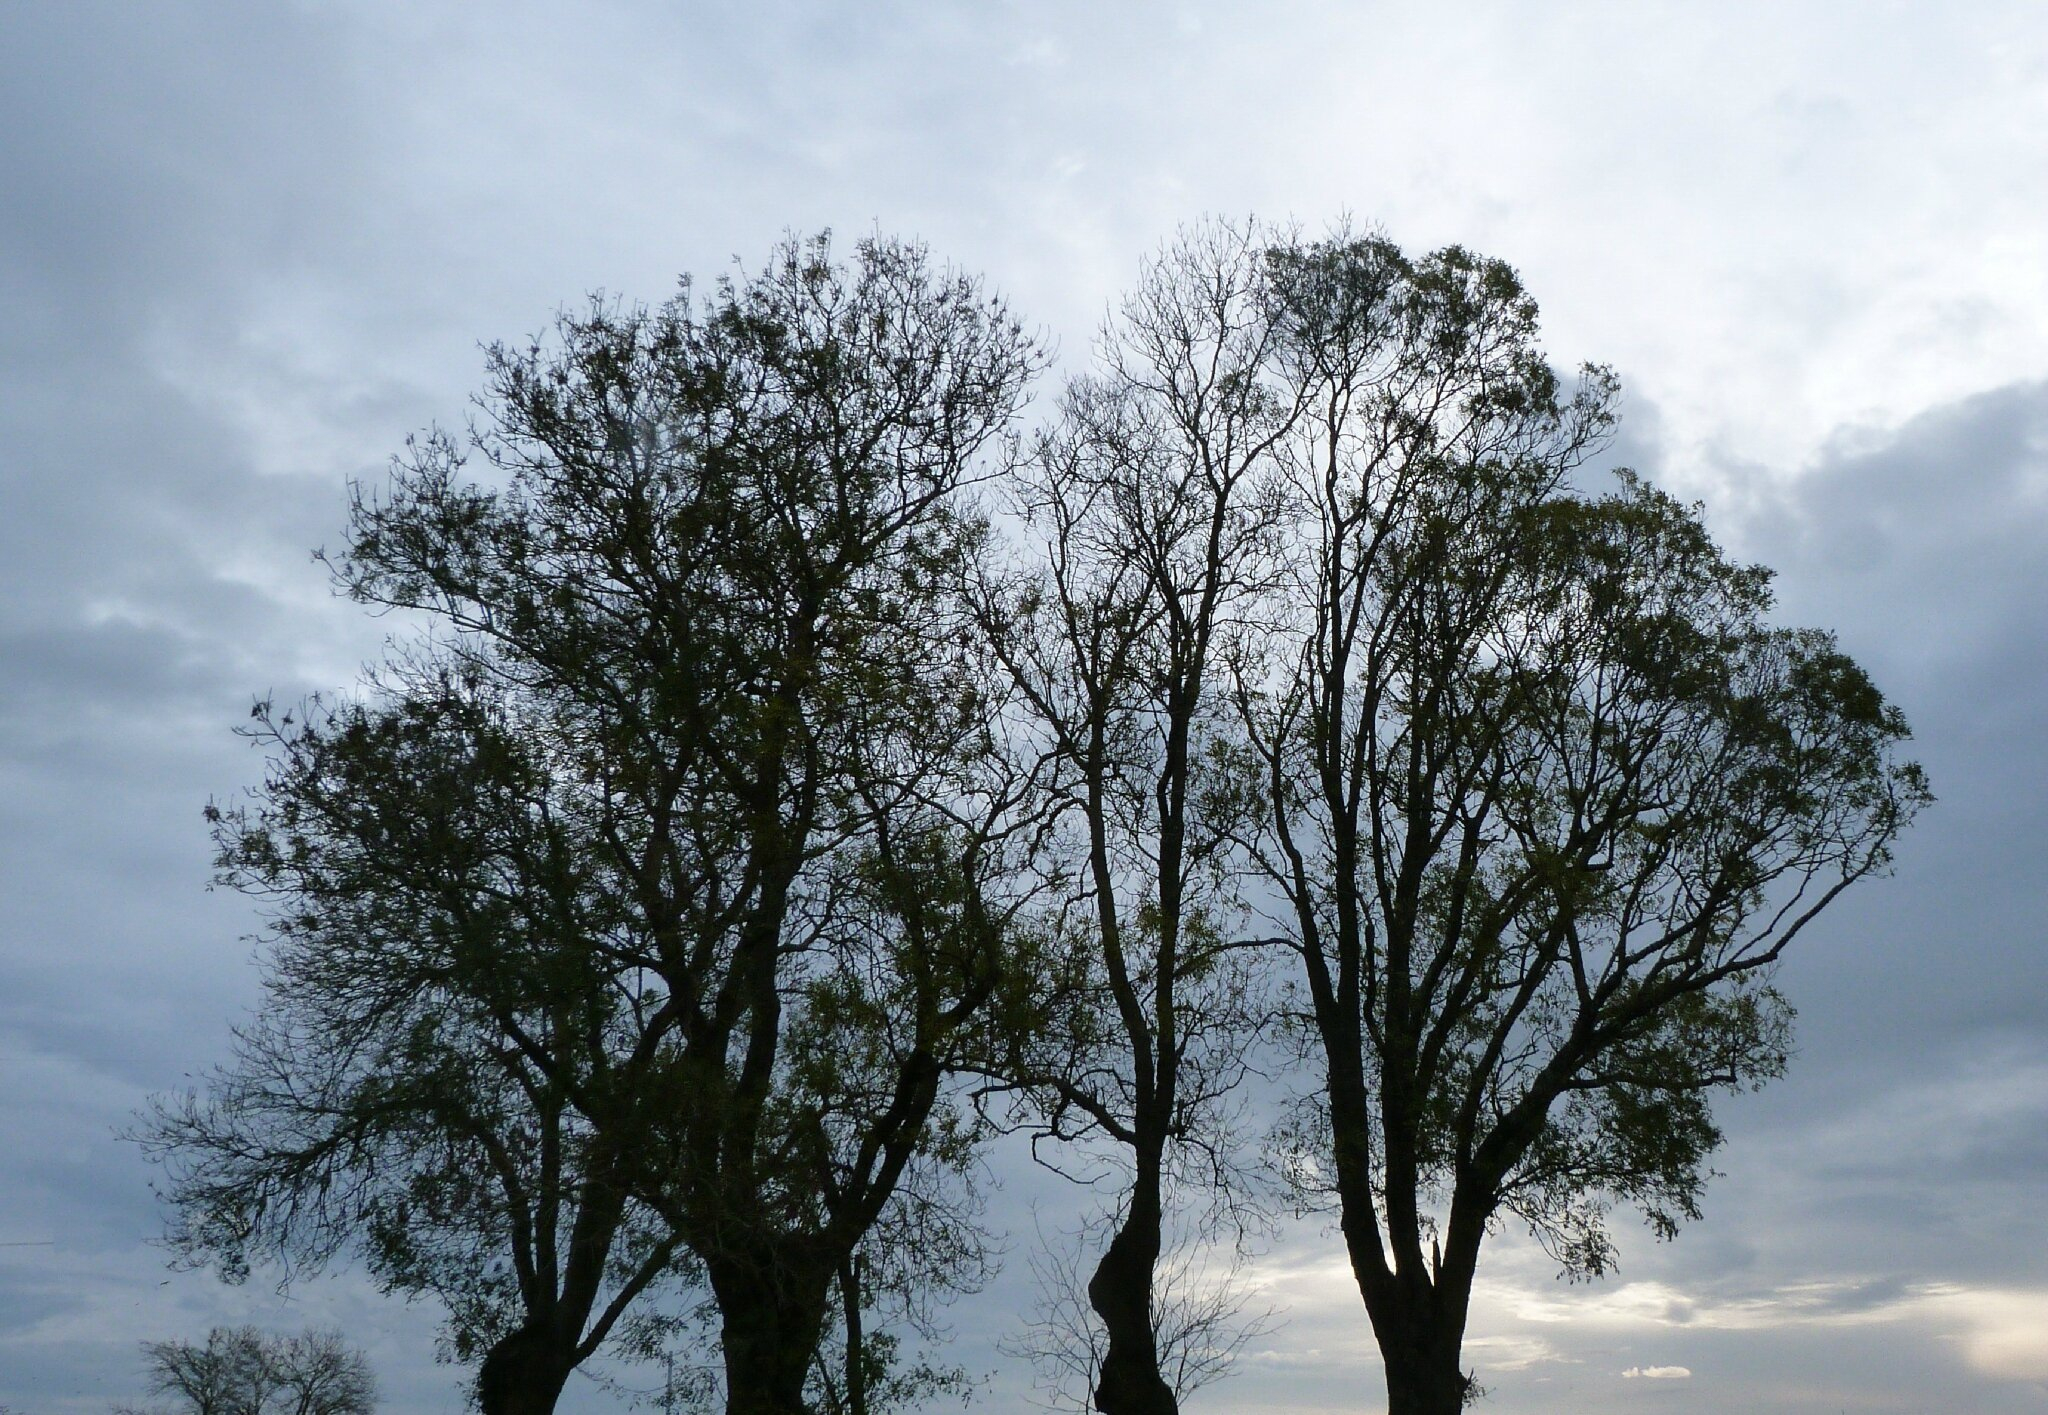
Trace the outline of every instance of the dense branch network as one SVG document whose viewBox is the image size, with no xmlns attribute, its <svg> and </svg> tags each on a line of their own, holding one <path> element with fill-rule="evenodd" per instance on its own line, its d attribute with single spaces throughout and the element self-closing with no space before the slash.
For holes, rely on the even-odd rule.
<svg viewBox="0 0 2048 1415">
<path fill-rule="evenodd" d="M 992 1260 L 966 1181 L 988 1122 L 1029 1131 L 1047 1160 L 1118 1177 L 1064 1298 L 1091 1401 L 1107 1415 L 1164 1415 L 1236 1350 L 1226 1311 L 1190 1288 L 1174 1243 L 1200 1215 L 1256 1222 L 1244 1146 L 1247 1079 L 1276 1070 L 1297 1094 L 1282 1146 L 1298 1195 L 1334 1209 L 1401 1415 L 1449 1415 L 1472 1393 L 1458 1362 L 1481 1240 L 1504 1214 L 1524 1221 L 1572 1274 L 1606 1267 L 1610 1206 L 1634 1204 L 1665 1234 L 1697 1212 L 1719 1093 L 1782 1070 L 1790 1011 L 1771 983 L 1781 953 L 1843 889 L 1888 867 L 1893 840 L 1928 798 L 1898 714 L 1826 634 L 1774 622 L 1767 571 L 1728 560 L 1690 508 L 1625 473 L 1605 491 L 1580 481 L 1611 429 L 1617 384 L 1597 366 L 1563 379 L 1540 353 L 1535 306 L 1508 267 L 1455 247 L 1412 258 L 1379 236 L 1209 224 L 1158 253 L 1035 438 L 1016 425 L 1039 356 L 1002 303 L 909 244 L 786 242 L 763 270 L 651 310 L 596 303 L 527 347 L 495 347 L 474 427 L 412 445 L 384 492 L 359 492 L 336 579 L 357 600 L 426 625 L 354 698 L 254 716 L 270 769 L 251 800 L 212 808 L 221 879 L 267 907 L 266 1004 L 204 1094 L 162 1103 L 144 1135 L 169 1161 L 175 1244 L 194 1262 L 316 1264 L 355 1250 L 391 1290 L 441 1298 L 486 1411 L 543 1411 L 600 1348 L 664 1358 L 681 1330 L 717 1344 L 681 1384 L 741 1415 L 867 1411 L 959 1384 L 944 1368 L 886 1361 L 935 1291 L 975 1283 Z"/>
</svg>

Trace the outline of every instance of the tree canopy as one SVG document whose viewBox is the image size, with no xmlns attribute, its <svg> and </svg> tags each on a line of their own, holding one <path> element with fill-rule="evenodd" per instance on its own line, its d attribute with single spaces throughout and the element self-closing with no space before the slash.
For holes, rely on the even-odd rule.
<svg viewBox="0 0 2048 1415">
<path fill-rule="evenodd" d="M 964 1184 L 989 1117 L 1094 1156 L 1117 1174 L 1077 1320 L 1098 1410 L 1163 1415 L 1234 1351 L 1225 1308 L 1173 1291 L 1176 1207 L 1251 1198 L 1239 1086 L 1263 1058 L 1295 1097 L 1277 1147 L 1295 1197 L 1333 1212 L 1384 1360 L 1394 1415 L 1448 1415 L 1473 1395 L 1459 1358 L 1482 1239 L 1512 1217 L 1576 1276 L 1611 1264 L 1610 1209 L 1632 1204 L 1664 1235 L 1695 1215 L 1718 1132 L 1710 1101 L 1783 1070 L 1792 1013 L 1772 981 L 1781 953 L 1844 888 L 1888 868 L 1896 836 L 1930 798 L 1900 716 L 1827 633 L 1776 622 L 1767 570 L 1730 559 L 1688 507 L 1631 473 L 1595 478 L 1619 390 L 1605 368 L 1560 375 L 1539 348 L 1536 307 L 1509 266 L 1455 247 L 1413 257 L 1377 235 L 1215 224 L 1188 231 L 1155 259 L 1033 437 L 1019 419 L 1041 356 L 1004 304 L 911 244 L 787 240 L 764 268 L 648 310 L 599 300 L 524 347 L 493 347 L 475 426 L 413 443 L 384 489 L 359 490 L 334 576 L 350 596 L 419 625 L 355 696 L 254 715 L 270 769 L 251 800 L 210 808 L 222 880 L 266 904 L 265 1004 L 205 1093 L 161 1103 L 144 1137 L 169 1160 L 174 1243 L 193 1261 L 316 1263 L 353 1249 L 390 1290 L 440 1298 L 485 1411 L 549 1411 L 571 1371 L 601 1348 L 651 1355 L 700 1315 L 716 1334 L 687 1391 L 743 1415 L 868 1411 L 954 1381 L 941 1368 L 886 1361 L 933 1291 L 973 1284 L 993 1259 Z M 1168 1350 L 1192 1320 L 1208 1354 Z"/>
<path fill-rule="evenodd" d="M 448 1298 L 458 1340 L 488 1344 L 479 1385 L 486 1409 L 544 1409 L 641 1288 L 688 1270 L 718 1309 L 725 1399 L 733 1411 L 801 1410 L 834 1283 L 872 1237 L 907 1235 L 880 1272 L 971 1273 L 976 1246 L 941 1204 L 912 1205 L 923 1172 L 966 1156 L 941 1083 L 996 991 L 1005 920 L 1018 905 L 1008 834 L 1029 786 L 977 749 L 994 711 L 946 594 L 981 534 L 963 493 L 1003 462 L 1010 423 L 1036 355 L 1002 304 L 909 245 L 869 240 L 839 264 L 823 240 L 785 243 L 759 275 L 648 311 L 597 305 L 524 349 L 494 348 L 482 419 L 466 443 L 440 433 L 414 444 L 385 491 L 361 493 L 336 578 L 364 604 L 422 614 L 428 632 L 387 663 L 364 700 L 294 719 L 259 711 L 274 767 L 253 808 L 216 809 L 223 880 L 272 900 L 271 1003 L 206 1099 L 166 1111 L 156 1137 L 177 1165 L 170 1193 L 187 1247 L 237 1257 L 253 1242 L 324 1258 L 351 1227 L 390 1286 Z"/>
<path fill-rule="evenodd" d="M 278 1336 L 253 1327 L 215 1328 L 203 1344 L 177 1340 L 143 1342 L 142 1349 L 151 1395 L 171 1399 L 176 1415 L 371 1415 L 377 1403 L 377 1385 L 364 1352 L 348 1346 L 337 1331 L 308 1331 L 295 1336 Z"/>
<path fill-rule="evenodd" d="M 1919 768 L 1896 759 L 1906 724 L 1827 634 L 1773 624 L 1767 570 L 1730 561 L 1711 540 L 1700 514 L 1625 473 L 1603 494 L 1572 483 L 1612 422 L 1613 377 L 1593 367 L 1566 385 L 1535 346 L 1536 308 L 1506 265 L 1453 248 L 1411 260 L 1383 239 L 1342 237 L 1274 251 L 1282 376 L 1310 394 L 1288 450 L 1296 559 L 1263 649 L 1239 677 L 1247 778 L 1266 819 L 1246 845 L 1281 898 L 1302 969 L 1304 1034 L 1316 1068 L 1296 1174 L 1335 1202 L 1351 1262 L 1382 1348 L 1395 1415 L 1457 1410 L 1469 1387 L 1456 1365 L 1479 1247 L 1498 1214 L 1516 1215 L 1572 1273 L 1599 1273 L 1613 1252 L 1601 1216 L 1617 1199 L 1639 1205 L 1663 1234 L 1693 1215 L 1715 1143 L 1709 1093 L 1757 1084 L 1783 1069 L 1789 1011 L 1769 982 L 1780 953 L 1842 889 L 1889 866 L 1892 841 L 1929 797 Z"/>
<path fill-rule="evenodd" d="M 314 1267 L 353 1249 L 388 1291 L 441 1300 L 452 1355 L 481 1362 L 492 1393 L 516 1363 L 529 1408 L 602 1345 L 648 1287 L 686 1288 L 700 1277 L 673 1233 L 629 1189 L 630 1156 L 570 1104 L 573 1092 L 598 1085 L 634 1032 L 630 998 L 609 986 L 587 942 L 615 910 L 593 872 L 589 840 L 555 791 L 540 747 L 482 681 L 444 666 L 415 671 L 368 700 L 283 711 L 261 704 L 247 732 L 270 752 L 270 770 L 254 804 L 212 808 L 222 881 L 268 900 L 273 911 L 263 1006 L 205 1092 L 159 1102 L 147 1140 L 169 1163 L 173 1250 L 240 1279 L 254 1262 Z"/>
</svg>

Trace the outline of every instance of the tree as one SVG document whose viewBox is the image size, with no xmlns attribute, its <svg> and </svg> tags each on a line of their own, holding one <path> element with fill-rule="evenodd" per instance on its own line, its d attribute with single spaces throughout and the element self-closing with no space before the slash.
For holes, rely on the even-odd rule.
<svg viewBox="0 0 2048 1415">
<path fill-rule="evenodd" d="M 186 1415 L 370 1415 L 376 1404 L 375 1380 L 363 1352 L 346 1346 L 338 1332 L 309 1331 L 296 1336 L 274 1336 L 252 1327 L 213 1328 L 203 1346 L 183 1340 L 142 1343 L 151 1394 L 172 1398 Z"/>
<path fill-rule="evenodd" d="M 1567 479 L 1598 447 L 1612 418 L 1614 380 L 1595 367 L 1567 391 L 1535 347 L 1536 309 L 1508 267 L 1452 247 L 1413 261 L 1382 239 L 1340 236 L 1271 252 L 1279 376 L 1305 392 L 1310 412 L 1290 431 L 1292 579 L 1271 610 L 1265 652 L 1239 669 L 1246 792 L 1262 802 L 1265 826 L 1244 842 L 1287 905 L 1302 969 L 1304 1037 L 1321 1074 L 1298 1134 L 1297 1178 L 1332 1202 L 1384 1360 L 1393 1415 L 1450 1415 L 1472 1394 L 1458 1358 L 1482 1238 L 1503 1215 L 1526 1222 L 1570 1275 L 1600 1273 L 1613 1257 L 1602 1219 L 1615 1201 L 1638 1204 L 1664 1236 L 1696 1209 L 1716 1131 L 1710 1093 L 1758 1084 L 1783 1069 L 1790 1010 L 1770 983 L 1773 962 L 1843 888 L 1888 866 L 1892 841 L 1929 797 L 1919 769 L 1896 759 L 1906 724 L 1827 634 L 1772 626 L 1768 571 L 1728 561 L 1690 508 L 1625 475 L 1609 494 L 1577 492 Z"/>
<path fill-rule="evenodd" d="M 972 1371 L 937 1358 L 946 1337 L 937 1315 L 940 1302 L 961 1290 L 977 1290 L 996 1261 L 978 1221 L 983 1196 L 970 1175 L 948 1166 L 925 1164 L 909 1170 L 892 1203 L 858 1249 L 846 1255 L 833 1282 L 834 1312 L 813 1364 L 810 1397 L 820 1415 L 881 1415 L 885 1412 L 925 1410 L 944 1397 L 967 1403 L 981 1381 Z"/>
<path fill-rule="evenodd" d="M 906 1362 L 901 1332 L 906 1328 L 930 1343 L 940 1335 L 920 1301 L 927 1294 L 917 1281 L 892 1291 L 886 1274 L 874 1273 L 864 1252 L 852 1254 L 834 1283 L 837 1326 L 819 1350 L 813 1368 L 810 1399 L 820 1415 L 872 1415 L 928 1409 L 934 1401 L 949 1397 L 966 1404 L 979 1382 L 963 1367 L 936 1364 L 928 1347 Z M 894 1306 L 895 1325 L 878 1328 L 870 1325 L 870 1314 L 881 1302 Z"/>
<path fill-rule="evenodd" d="M 1177 1402 L 1186 1402 L 1195 1392 L 1228 1376 L 1246 1346 L 1274 1330 L 1278 1323 L 1274 1309 L 1252 1307 L 1255 1290 L 1247 1280 L 1243 1255 L 1232 1250 L 1221 1265 L 1213 1261 L 1216 1246 L 1190 1224 L 1180 1224 L 1170 1233 L 1154 1273 L 1151 1326 L 1161 1374 Z M 1006 1354 L 1030 1361 L 1043 1409 L 1080 1412 L 1093 1411 L 1107 1342 L 1088 1298 L 1090 1233 L 1040 1235 L 1042 1247 L 1029 1258 L 1038 1293 L 1023 1335 L 998 1345 Z"/>
<path fill-rule="evenodd" d="M 1000 1080 L 1031 1097 L 1046 1137 L 1105 1143 L 1130 1176 L 1086 1294 L 1105 1335 L 1094 1400 L 1108 1415 L 1166 1415 L 1178 1408 L 1174 1385 L 1162 1369 L 1157 1274 L 1175 1181 L 1216 1189 L 1229 1172 L 1229 1106 L 1259 1024 L 1233 855 L 1240 802 L 1213 787 L 1219 746 L 1234 729 L 1223 663 L 1239 651 L 1246 618 L 1275 569 L 1281 501 L 1274 453 L 1299 410 L 1262 372 L 1273 356 L 1259 229 L 1218 224 L 1186 233 L 1151 264 L 1100 340 L 1101 371 L 1070 383 L 1060 417 L 1017 484 L 1015 507 L 1034 555 L 1022 572 L 983 592 L 984 628 L 1052 768 L 1060 819 L 1073 827 L 1072 907 L 1054 926 L 1068 953 L 1064 986 L 1037 1026 L 1019 1035 Z"/>
<path fill-rule="evenodd" d="M 590 862 L 591 840 L 510 704 L 483 682 L 437 665 L 413 663 L 365 701 L 281 713 L 261 703 L 246 733 L 270 752 L 269 771 L 252 804 L 211 808 L 220 881 L 266 901 L 271 912 L 262 1009 L 236 1036 L 234 1062 L 210 1076 L 205 1093 L 158 1100 L 141 1138 L 167 1168 L 173 1251 L 240 1281 L 255 1261 L 316 1268 L 346 1249 L 360 1253 L 386 1292 L 437 1297 L 448 1310 L 448 1346 L 459 1361 L 480 1361 L 479 1390 L 485 1412 L 550 1410 L 569 1374 L 601 1347 L 648 1289 L 694 1278 L 676 1237 L 626 1187 L 632 1137 L 602 1136 L 567 1102 L 571 1088 L 594 1086 L 632 1035 L 630 1002 L 594 964 L 589 942 L 616 912 Z"/>
<path fill-rule="evenodd" d="M 273 1346 L 273 1364 L 278 1380 L 278 1409 L 285 1415 L 366 1415 L 376 1407 L 375 1381 L 363 1352 L 345 1347 L 338 1332 L 311 1331 L 282 1339 Z"/>
<path fill-rule="evenodd" d="M 802 1411 L 838 1275 L 889 1232 L 917 1174 L 965 1165 L 972 1133 L 942 1084 L 983 1037 L 1024 875 L 1014 866 L 1033 786 L 986 747 L 1002 710 L 951 591 L 986 534 L 964 495 L 1006 460 L 1010 425 L 1038 356 L 1002 304 L 912 246 L 869 240 L 842 266 L 823 239 L 785 242 L 760 275 L 648 311 L 597 304 L 525 349 L 493 349 L 490 384 L 467 444 L 440 434 L 414 445 L 383 496 L 359 495 L 337 579 L 364 604 L 423 615 L 432 629 L 388 668 L 389 697 L 276 742 L 284 767 L 270 802 L 286 832 L 315 814 L 307 849 L 336 872 L 280 876 L 276 927 L 345 946 L 369 920 L 392 955 L 323 975 L 344 1020 L 396 977 L 432 981 L 401 1048 L 380 1059 L 407 1086 L 445 1065 L 511 1103 L 484 1116 L 482 1143 L 505 1148 L 507 1121 L 542 1174 L 574 1185 L 577 1224 L 600 1197 L 636 1259 L 685 1254 L 716 1306 L 727 1409 L 747 1415 Z M 405 1209 L 408 1236 L 454 1213 L 459 1242 L 486 1229 L 513 1249 L 522 1323 L 489 1349 L 478 1385 L 486 1410 L 544 1409 L 596 1334 L 548 1280 L 529 1285 L 523 1252 L 568 1220 L 461 1192 L 442 1210 Z M 310 733 L 347 759 L 341 778 L 294 776 L 291 752 Z M 922 1283 L 944 1283 L 960 1247 L 934 1243 L 898 1255 Z M 250 870 L 302 858 L 262 819 L 248 834 Z M 446 1124 L 396 1140 L 438 1174 Z M 596 1245 L 571 1261 L 612 1272 L 620 1297 L 667 1267 L 620 1277 Z M 453 999 L 446 1025 L 427 997 Z M 302 1088 L 287 1048 L 287 1090 Z"/>
</svg>

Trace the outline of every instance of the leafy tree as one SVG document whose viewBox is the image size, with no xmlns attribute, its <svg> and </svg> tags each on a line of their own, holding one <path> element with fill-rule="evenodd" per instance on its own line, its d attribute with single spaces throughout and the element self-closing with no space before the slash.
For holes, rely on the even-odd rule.
<svg viewBox="0 0 2048 1415">
<path fill-rule="evenodd" d="M 295 1336 L 274 1336 L 252 1327 L 212 1329 L 204 1345 L 182 1341 L 144 1342 L 142 1347 L 152 1395 L 171 1398 L 183 1415 L 369 1415 L 376 1407 L 376 1384 L 364 1353 L 345 1344 L 338 1332 L 311 1331 Z"/>
<path fill-rule="evenodd" d="M 1069 826 L 1072 905 L 1055 921 L 1064 983 L 1034 1027 L 1017 1035 L 1001 1081 L 1031 1098 L 1044 1136 L 1105 1147 L 1129 1177 L 1086 1294 L 1104 1335 L 1094 1400 L 1109 1415 L 1162 1415 L 1178 1407 L 1173 1383 L 1162 1367 L 1158 1270 L 1175 1185 L 1228 1199 L 1230 1105 L 1259 1023 L 1233 849 L 1241 803 L 1213 786 L 1219 746 L 1235 732 L 1225 666 L 1249 626 L 1245 616 L 1276 569 L 1281 505 L 1275 452 L 1299 410 L 1263 376 L 1274 342 L 1258 228 L 1215 225 L 1186 233 L 1153 261 L 1100 340 L 1100 370 L 1069 384 L 1061 413 L 1014 490 L 1028 561 L 983 595 L 984 630 L 1018 690 L 1019 713 L 1051 764 L 1058 819 Z"/>
<path fill-rule="evenodd" d="M 819 1415 L 879 1415 L 928 1409 L 932 1402 L 949 1396 L 964 1404 L 972 1397 L 978 1381 L 963 1367 L 936 1364 L 929 1349 L 916 1353 L 916 1360 L 906 1360 L 901 1333 L 905 1328 L 930 1342 L 940 1335 L 927 1314 L 915 1306 L 916 1291 L 904 1294 L 913 1303 L 906 1312 L 899 1300 L 895 1327 L 870 1327 L 871 1309 L 891 1294 L 877 1292 L 865 1254 L 857 1253 L 850 1258 L 834 1282 L 837 1326 L 819 1350 L 813 1366 L 810 1397 Z"/>
<path fill-rule="evenodd" d="M 958 1291 L 978 1289 L 996 1260 L 978 1223 L 982 1195 L 967 1173 L 927 1164 L 910 1170 L 893 1203 L 857 1250 L 845 1256 L 833 1284 L 834 1311 L 813 1365 L 809 1396 L 819 1415 L 869 1415 L 926 1410 L 942 1399 L 969 1402 L 982 1381 L 974 1372 L 938 1358 L 946 1336 L 939 1320 L 939 1302 Z"/>
<path fill-rule="evenodd" d="M 1304 1033 L 1321 1078 L 1297 1132 L 1296 1178 L 1332 1203 L 1383 1355 L 1393 1415 L 1450 1415 L 1473 1393 L 1458 1358 L 1483 1235 L 1505 1215 L 1527 1223 L 1571 1275 L 1600 1273 L 1613 1256 L 1602 1218 L 1615 1201 L 1639 1205 L 1661 1235 L 1695 1213 L 1716 1131 L 1710 1093 L 1759 1084 L 1783 1069 L 1790 1011 L 1769 980 L 1782 951 L 1843 888 L 1887 868 L 1893 839 L 1929 797 L 1919 769 L 1895 759 L 1906 724 L 1826 633 L 1773 626 L 1767 570 L 1728 561 L 1691 509 L 1625 475 L 1612 493 L 1584 494 L 1568 482 L 1610 425 L 1614 380 L 1592 368 L 1568 391 L 1536 348 L 1536 308 L 1507 266 L 1452 248 L 1411 260 L 1385 240 L 1344 236 L 1271 252 L 1279 376 L 1305 393 L 1309 413 L 1290 430 L 1292 574 L 1269 614 L 1263 653 L 1239 669 L 1246 793 L 1261 802 L 1266 824 L 1244 842 L 1286 903 L 1302 968 Z"/>
<path fill-rule="evenodd" d="M 1038 356 L 1002 304 L 912 246 L 871 239 L 840 265 L 822 240 L 784 243 L 761 273 L 649 311 L 597 305 L 526 348 L 492 350 L 490 385 L 467 443 L 439 434 L 414 445 L 383 496 L 359 496 L 338 580 L 364 604 L 420 614 L 431 629 L 387 668 L 385 696 L 280 735 L 265 815 L 223 815 L 230 876 L 275 892 L 280 938 L 305 937 L 315 1005 L 335 1013 L 339 1038 L 369 1008 L 394 1090 L 458 1091 L 460 1104 L 390 1138 L 426 1183 L 428 1202 L 365 1209 L 396 1273 L 497 1242 L 513 1276 L 475 1276 L 479 1304 L 519 1322 L 489 1347 L 478 1386 L 486 1410 L 544 1409 L 626 1300 L 685 1264 L 716 1305 L 726 1408 L 745 1413 L 802 1411 L 839 1273 L 891 1233 L 922 1180 L 966 1164 L 972 1128 L 946 1097 L 944 1077 L 978 1048 L 1023 877 L 1014 865 L 1032 785 L 986 748 L 1001 710 L 952 592 L 985 534 L 964 494 L 1006 459 L 1010 425 Z M 973 1246 L 921 1242 L 891 1259 L 924 1284 L 972 1267 Z M 319 1091 L 289 1044 L 256 1048 L 291 1106 Z M 391 1153 L 343 1146 L 332 1167 L 366 1185 Z M 448 1151 L 457 1133 L 510 1155 L 492 1170 Z M 610 1226 L 585 1249 L 560 1234 Z M 382 997 L 405 992 L 387 1026 Z M 291 1205 L 262 1214 L 290 1228 Z"/>
<path fill-rule="evenodd" d="M 628 1192 L 629 1153 L 569 1105 L 570 1089 L 598 1084 L 633 1037 L 631 1003 L 594 963 L 590 944 L 615 913 L 582 822 L 507 701 L 478 679 L 416 662 L 365 701 L 282 713 L 260 704 L 247 734 L 270 751 L 269 771 L 252 804 L 211 808 L 222 881 L 268 902 L 264 1005 L 204 1093 L 158 1101 L 143 1140 L 168 1165 L 173 1251 L 239 1281 L 256 1261 L 281 1264 L 285 1275 L 355 1250 L 387 1291 L 436 1297 L 448 1308 L 448 1348 L 459 1361 L 479 1361 L 484 1410 L 550 1410 L 570 1372 L 608 1339 L 644 1291 L 695 1277 L 673 1232 Z"/>
</svg>

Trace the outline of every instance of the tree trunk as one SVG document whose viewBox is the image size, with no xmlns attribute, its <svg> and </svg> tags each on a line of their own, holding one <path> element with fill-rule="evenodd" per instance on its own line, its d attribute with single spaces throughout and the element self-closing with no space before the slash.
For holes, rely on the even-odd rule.
<svg viewBox="0 0 2048 1415">
<path fill-rule="evenodd" d="M 1109 1340 L 1095 1392 L 1095 1407 L 1105 1415 L 1177 1415 L 1178 1407 L 1173 1391 L 1160 1374 L 1152 1311 L 1153 1282 L 1161 1245 L 1161 1210 L 1157 1170 L 1140 1176 L 1133 1193 L 1130 1211 L 1100 1261 L 1087 1289 L 1090 1303 L 1103 1322 Z"/>
<path fill-rule="evenodd" d="M 1463 1323 L 1462 1302 L 1455 1321 L 1436 1313 L 1410 1309 L 1385 1322 L 1375 1319 L 1374 1326 L 1383 1359 L 1389 1400 L 1389 1415 L 1457 1415 L 1466 1405 L 1470 1382 L 1461 1369 L 1460 1357 Z"/>
<path fill-rule="evenodd" d="M 811 1323 L 806 1331 L 792 1328 L 804 1326 L 767 1312 L 727 1315 L 721 1331 L 727 1390 L 726 1415 L 811 1415 L 804 1390 L 817 1339 L 817 1325 Z"/>
<path fill-rule="evenodd" d="M 824 1325 L 831 1281 L 829 1270 L 813 1276 L 775 1270 L 772 1260 L 759 1272 L 713 1271 L 710 1275 L 720 1308 L 727 1415 L 812 1415 L 803 1393 Z"/>
<path fill-rule="evenodd" d="M 476 1388 L 481 1415 L 551 1415 L 575 1364 L 573 1352 L 544 1327 L 525 1325 L 495 1343 L 485 1357 L 478 1374 Z"/>
<path fill-rule="evenodd" d="M 868 1415 L 866 1368 L 862 1319 L 862 1275 L 863 1259 L 857 1250 L 841 1263 L 840 1284 L 844 1322 L 845 1394 L 847 1415 Z"/>
</svg>

